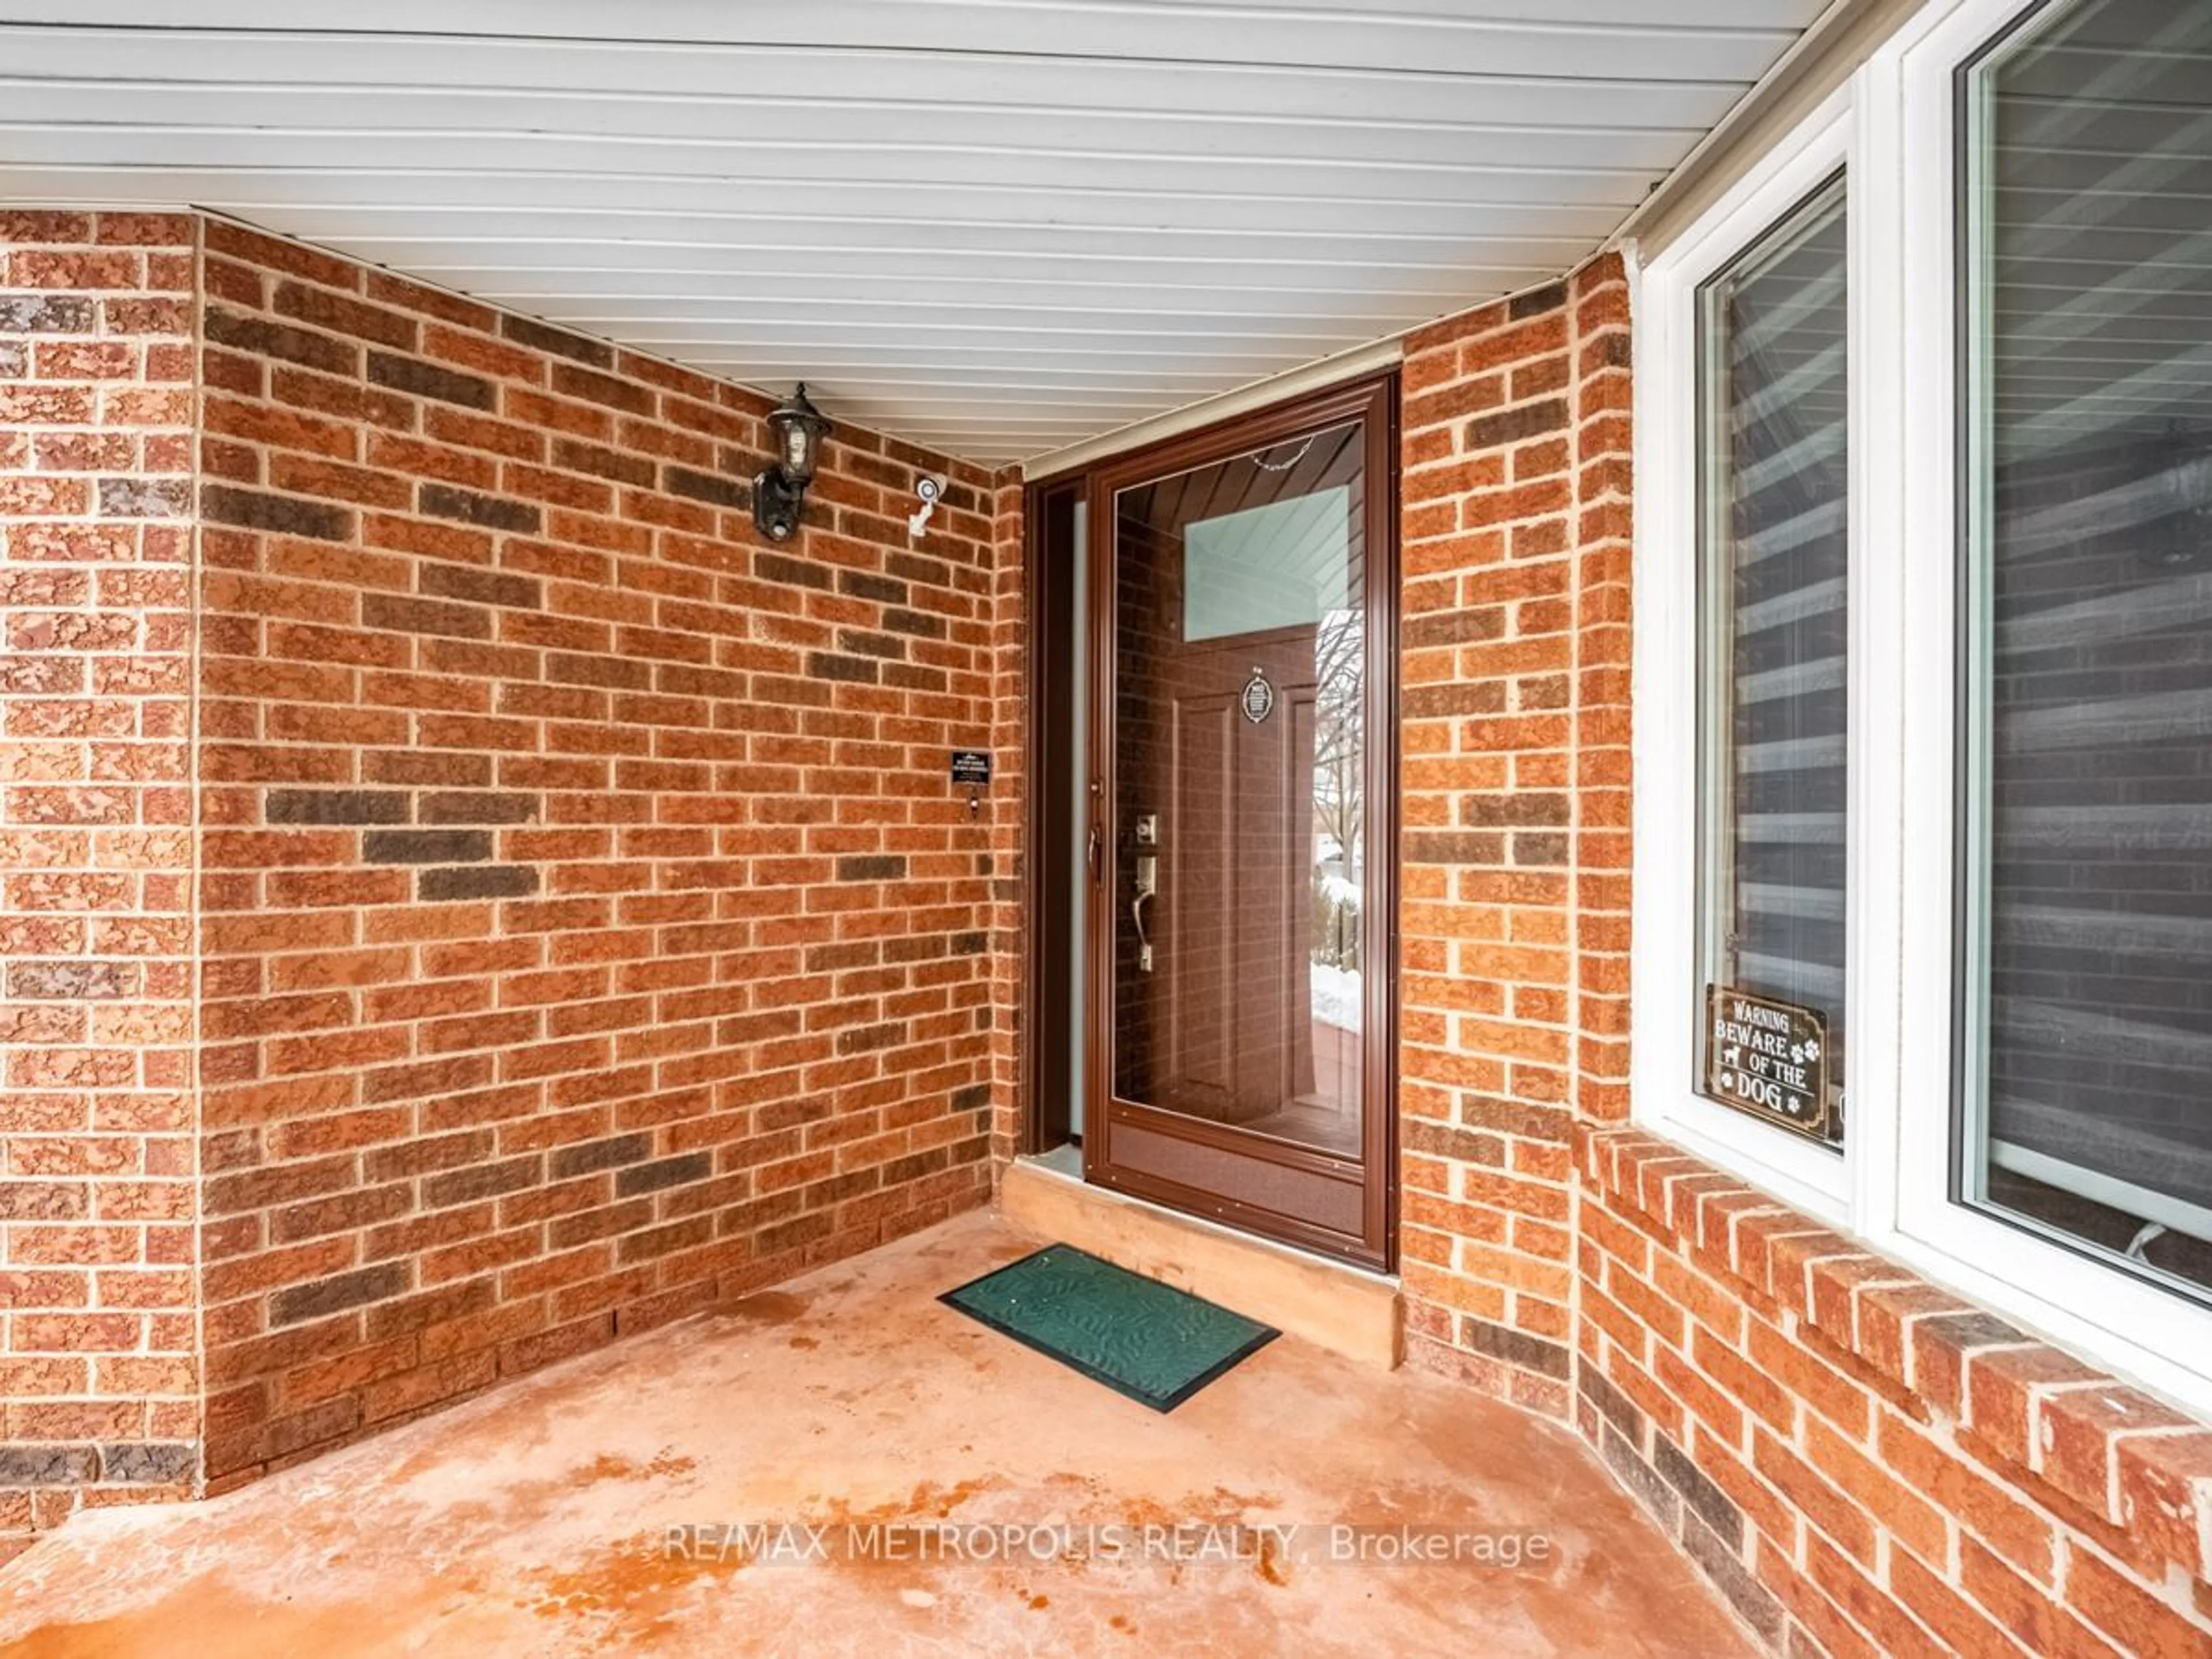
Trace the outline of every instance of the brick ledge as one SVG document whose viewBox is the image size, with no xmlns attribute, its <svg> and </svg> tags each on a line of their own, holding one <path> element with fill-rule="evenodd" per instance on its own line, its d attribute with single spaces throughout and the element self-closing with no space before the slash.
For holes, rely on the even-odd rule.
<svg viewBox="0 0 2212 1659">
<path fill-rule="evenodd" d="M 1961 1450 L 2124 1559 L 2161 1577 L 2172 1567 L 2201 1581 L 2212 1576 L 2212 1427 L 2025 1331 L 1644 1130 L 1582 1125 L 1577 1129 L 1577 1163 L 1581 1179 L 1662 1243 L 1681 1252 L 1771 1319 L 1787 1310 L 1806 1345 L 1919 1423 L 1949 1426 Z"/>
</svg>

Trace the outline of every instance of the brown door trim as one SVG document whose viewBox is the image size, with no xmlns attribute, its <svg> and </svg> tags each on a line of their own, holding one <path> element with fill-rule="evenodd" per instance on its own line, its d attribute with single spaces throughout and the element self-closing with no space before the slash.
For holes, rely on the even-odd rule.
<svg viewBox="0 0 2212 1659">
<path fill-rule="evenodd" d="M 1083 672 L 1087 644 L 1073 639 L 1072 605 L 1063 615 L 1060 603 L 1071 584 L 1050 567 L 1073 559 L 1072 526 L 1085 507 L 1081 476 L 1027 485 L 1024 494 L 1024 805 L 1019 887 L 1024 952 L 1017 1041 L 1018 1153 L 1034 1153 L 1060 1146 L 1070 1134 L 1070 1102 L 1059 1084 L 1084 1036 L 1069 1017 L 1069 967 L 1082 943 L 1067 927 L 1068 882 L 1088 879 L 1067 854 L 1073 834 L 1066 779 L 1073 757 L 1050 741 L 1050 714 L 1067 708 L 1075 676 Z"/>
<path fill-rule="evenodd" d="M 1085 477 L 1090 570 L 1090 763 L 1103 787 L 1090 797 L 1103 869 L 1088 888 L 1085 1170 L 1091 1180 L 1382 1271 L 1395 1267 L 1398 845 L 1398 704 L 1397 374 L 1394 371 L 1326 389 L 1182 434 L 1099 464 Z M 1365 976 L 1362 1083 L 1365 1115 L 1361 1158 L 1356 1161 L 1284 1143 L 1259 1146 L 1214 1125 L 1112 1098 L 1112 915 L 1118 837 L 1098 815 L 1115 799 L 1111 727 L 1115 704 L 1112 503 L 1117 490 L 1154 477 L 1189 470 L 1355 418 L 1364 421 L 1366 599 L 1369 635 L 1366 683 L 1369 902 L 1362 918 L 1364 959 L 1375 966 Z M 1279 1168 L 1286 1191 L 1317 1181 L 1358 1184 L 1358 1230 L 1322 1225 L 1298 1215 L 1188 1185 L 1158 1172 L 1119 1166 L 1113 1157 L 1113 1126 L 1117 1117 L 1134 1129 L 1188 1145 L 1195 1158 L 1230 1153 Z"/>
</svg>

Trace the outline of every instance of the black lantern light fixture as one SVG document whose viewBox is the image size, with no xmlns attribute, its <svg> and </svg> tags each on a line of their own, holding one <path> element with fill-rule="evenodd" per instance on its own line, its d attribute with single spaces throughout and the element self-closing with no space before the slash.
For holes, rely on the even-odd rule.
<svg viewBox="0 0 2212 1659">
<path fill-rule="evenodd" d="M 788 541 L 798 531 L 805 493 L 816 473 L 822 441 L 834 428 L 807 398 L 805 383 L 800 383 L 793 397 L 767 417 L 775 442 L 776 460 L 756 477 L 753 487 L 754 515 L 757 527 L 769 540 Z"/>
</svg>

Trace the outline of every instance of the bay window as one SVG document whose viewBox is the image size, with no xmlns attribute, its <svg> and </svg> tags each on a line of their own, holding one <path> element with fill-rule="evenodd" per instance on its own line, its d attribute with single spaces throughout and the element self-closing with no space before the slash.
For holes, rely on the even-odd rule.
<svg viewBox="0 0 2212 1659">
<path fill-rule="evenodd" d="M 1638 1120 L 1927 1274 L 2199 1407 L 2212 1406 L 2212 7 L 2112 0 L 1935 0 L 1644 268 L 1638 313 L 1637 790 L 1632 1098 Z M 1820 1094 L 1738 1091 L 1730 1057 L 1755 1051 Z M 1817 1039 L 1826 1069 L 1801 1076 L 1784 1062 Z"/>
</svg>

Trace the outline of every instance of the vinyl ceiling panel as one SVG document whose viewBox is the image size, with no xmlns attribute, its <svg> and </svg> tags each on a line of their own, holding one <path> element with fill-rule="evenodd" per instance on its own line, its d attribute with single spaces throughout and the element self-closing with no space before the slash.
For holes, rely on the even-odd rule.
<svg viewBox="0 0 2212 1659">
<path fill-rule="evenodd" d="M 193 206 L 227 214 L 773 391 L 804 376 L 830 412 L 991 464 L 1032 457 L 1371 341 L 1561 272 L 1593 250 L 1813 21 L 1821 0 L 806 0 L 798 6 L 702 0 L 398 0 L 343 11 L 283 0 L 0 0 L 0 202 Z"/>
</svg>

